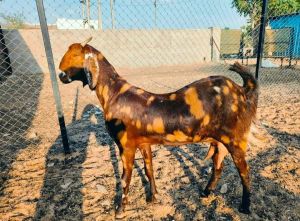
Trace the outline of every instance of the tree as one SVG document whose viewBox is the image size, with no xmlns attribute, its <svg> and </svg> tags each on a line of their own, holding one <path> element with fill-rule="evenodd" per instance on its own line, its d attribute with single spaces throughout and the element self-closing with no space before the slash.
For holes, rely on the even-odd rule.
<svg viewBox="0 0 300 221">
<path fill-rule="evenodd" d="M 25 27 L 25 21 L 24 23 L 25 18 L 23 14 L 17 14 L 17 13 L 10 15 L 6 15 L 2 13 L 1 12 L 0 16 L 4 21 L 4 27 L 8 29 L 20 29 Z"/>
<path fill-rule="evenodd" d="M 256 54 L 257 45 L 260 20 L 261 17 L 262 5 L 263 0 L 232 0 L 232 7 L 236 8 L 239 14 L 243 16 L 249 16 L 248 24 L 242 28 L 243 36 L 246 46 L 252 45 L 254 48 L 254 54 Z M 278 16 L 298 12 L 300 11 L 300 0 L 268 0 L 268 4 L 267 8 L 268 12 L 268 17 Z"/>
<path fill-rule="evenodd" d="M 262 0 L 233 0 L 232 3 L 232 7 L 235 7 L 240 15 L 247 16 L 249 16 L 252 29 L 258 25 L 260 21 L 262 6 Z M 269 17 L 274 16 L 276 16 L 298 12 L 300 11 L 300 1 L 298 0 L 269 0 L 268 3 L 268 15 Z"/>
</svg>

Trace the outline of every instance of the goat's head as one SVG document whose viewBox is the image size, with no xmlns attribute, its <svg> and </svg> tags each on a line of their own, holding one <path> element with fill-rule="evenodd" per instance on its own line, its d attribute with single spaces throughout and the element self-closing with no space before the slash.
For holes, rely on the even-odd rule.
<svg viewBox="0 0 300 221">
<path fill-rule="evenodd" d="M 102 56 L 101 53 L 86 43 L 91 42 L 92 36 L 82 43 L 75 43 L 69 46 L 68 51 L 64 55 L 60 63 L 59 68 L 61 71 L 59 77 L 62 82 L 66 84 L 70 83 L 76 80 L 82 81 L 84 86 L 88 84 L 91 89 L 95 88 L 97 82 L 98 76 L 97 70 L 94 69 L 98 66 L 97 60 L 97 56 Z"/>
</svg>

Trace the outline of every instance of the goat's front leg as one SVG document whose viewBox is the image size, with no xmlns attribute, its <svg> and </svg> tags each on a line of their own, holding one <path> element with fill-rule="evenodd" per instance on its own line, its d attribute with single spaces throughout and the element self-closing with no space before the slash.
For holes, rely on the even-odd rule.
<svg viewBox="0 0 300 221">
<path fill-rule="evenodd" d="M 146 175 L 150 183 L 151 193 L 151 202 L 155 203 L 157 200 L 155 196 L 157 193 L 154 176 L 153 169 L 152 158 L 152 154 L 151 147 L 149 144 L 145 144 L 140 147 L 144 160 L 144 166 Z"/>
<path fill-rule="evenodd" d="M 129 187 L 131 179 L 133 166 L 136 149 L 135 147 L 131 148 L 127 148 L 125 149 L 121 147 L 120 146 L 121 158 L 123 166 L 123 171 L 121 183 L 122 184 L 123 192 L 121 202 L 120 202 L 116 212 L 116 218 L 123 218 L 125 215 L 125 207 L 128 202 L 128 197 Z"/>
</svg>

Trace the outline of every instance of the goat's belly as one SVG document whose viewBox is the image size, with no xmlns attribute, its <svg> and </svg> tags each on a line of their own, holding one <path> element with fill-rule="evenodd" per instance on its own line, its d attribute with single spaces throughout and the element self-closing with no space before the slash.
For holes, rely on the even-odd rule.
<svg viewBox="0 0 300 221">
<path fill-rule="evenodd" d="M 160 135 L 156 134 L 145 136 L 140 136 L 135 139 L 138 144 L 142 144 L 146 143 L 151 144 L 160 144 L 174 146 L 184 145 L 188 144 L 197 143 L 208 143 L 217 142 L 215 139 L 206 137 L 201 137 L 198 135 L 193 136 L 189 136 L 181 132 L 176 132 L 176 131 L 172 134 L 166 134 Z"/>
</svg>

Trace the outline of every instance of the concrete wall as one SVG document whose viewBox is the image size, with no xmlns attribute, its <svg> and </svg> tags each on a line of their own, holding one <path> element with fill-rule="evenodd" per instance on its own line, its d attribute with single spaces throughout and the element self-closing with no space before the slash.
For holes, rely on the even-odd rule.
<svg viewBox="0 0 300 221">
<path fill-rule="evenodd" d="M 211 29 L 199 29 L 197 30 L 128 30 L 100 31 L 92 30 L 87 31 L 79 30 L 49 30 L 53 52 L 56 67 L 58 67 L 60 59 L 66 51 L 69 45 L 76 42 L 81 42 L 90 36 L 94 37 L 90 44 L 102 52 L 111 63 L 116 67 L 128 67 L 132 68 L 139 67 L 152 67 L 173 65 L 197 63 L 211 60 L 211 47 L 210 43 Z M 48 72 L 48 70 L 41 33 L 39 29 L 21 30 L 6 31 L 5 38 L 8 43 L 7 45 L 11 54 L 12 60 L 26 63 L 26 67 L 30 70 L 35 72 L 40 69 L 44 72 Z M 218 48 L 220 48 L 220 39 L 221 33 L 220 29 L 213 28 L 213 35 Z M 215 45 L 213 51 L 214 60 L 219 59 L 219 53 Z M 30 52 L 31 58 L 26 55 Z M 37 62 L 39 67 L 35 67 Z M 36 62 L 32 62 L 34 58 Z"/>
</svg>

